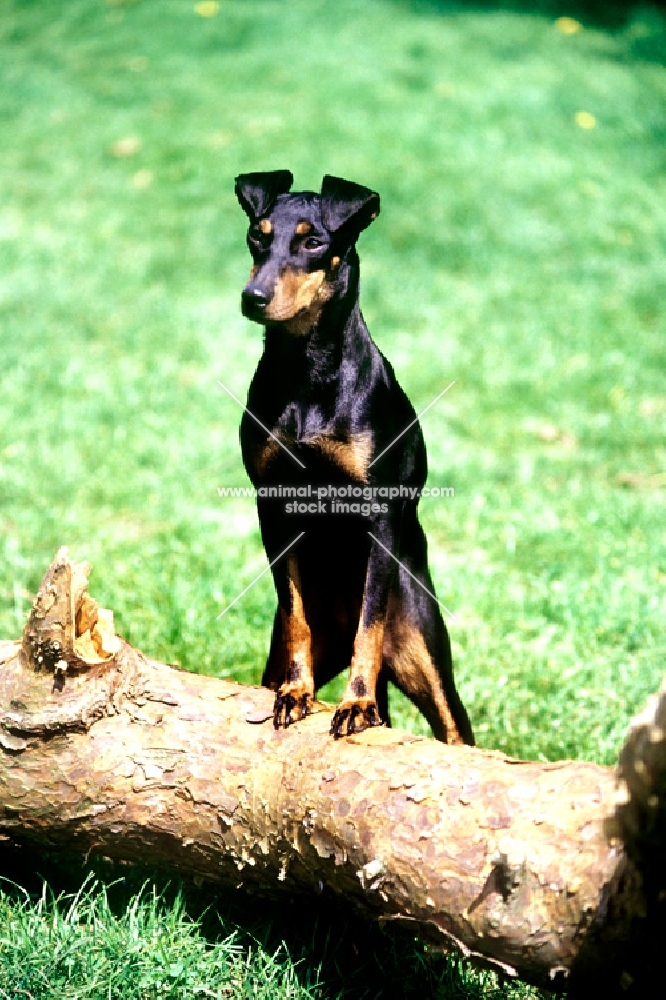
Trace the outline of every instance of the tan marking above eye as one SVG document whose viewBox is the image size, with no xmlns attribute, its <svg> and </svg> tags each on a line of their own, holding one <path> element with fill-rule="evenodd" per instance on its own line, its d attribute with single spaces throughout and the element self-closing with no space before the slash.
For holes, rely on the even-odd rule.
<svg viewBox="0 0 666 1000">
<path fill-rule="evenodd" d="M 296 235 L 305 235 L 312 231 L 312 224 L 306 221 L 302 221 L 297 224 L 295 231 Z"/>
<path fill-rule="evenodd" d="M 262 233 L 267 235 L 273 232 L 273 226 L 270 220 L 266 219 L 262 219 L 259 224 L 259 228 Z"/>
</svg>

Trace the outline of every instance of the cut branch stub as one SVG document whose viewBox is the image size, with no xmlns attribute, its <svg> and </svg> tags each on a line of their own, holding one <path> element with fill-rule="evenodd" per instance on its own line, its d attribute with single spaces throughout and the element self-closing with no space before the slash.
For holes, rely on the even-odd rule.
<svg viewBox="0 0 666 1000">
<path fill-rule="evenodd" d="M 93 664 L 108 660 L 120 649 L 120 641 L 115 634 L 112 612 L 99 608 L 96 601 L 88 594 L 87 588 L 91 565 L 86 562 L 75 564 L 68 559 L 66 547 L 61 547 L 45 575 L 35 600 L 23 635 L 22 650 L 28 665 L 37 671 L 44 670 L 53 673 L 57 684 L 68 669 L 84 669 Z"/>
<path fill-rule="evenodd" d="M 99 608 L 87 591 L 90 563 L 71 563 L 63 546 L 59 551 L 45 575 L 28 618 L 21 644 L 7 643 L 0 647 L 0 676 L 0 746 L 9 752 L 24 750 L 31 741 L 71 729 L 88 729 L 95 720 L 114 710 L 114 694 L 119 683 L 119 665 L 115 657 L 123 643 L 115 634 L 112 612 Z M 66 696 L 60 696 L 68 678 Z M 20 690 L 20 697 L 10 697 Z"/>
</svg>

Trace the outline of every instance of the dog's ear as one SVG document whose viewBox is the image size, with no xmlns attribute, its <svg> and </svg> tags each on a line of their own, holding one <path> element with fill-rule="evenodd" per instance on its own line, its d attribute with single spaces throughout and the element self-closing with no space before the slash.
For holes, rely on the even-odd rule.
<svg viewBox="0 0 666 1000">
<path fill-rule="evenodd" d="M 345 238 L 349 243 L 353 243 L 361 232 L 376 218 L 380 210 L 380 199 L 377 193 L 363 186 L 327 174 L 323 179 L 321 193 L 321 203 L 322 221 L 329 232 Z"/>
<path fill-rule="evenodd" d="M 287 170 L 272 171 L 241 174 L 235 180 L 235 193 L 243 209 L 252 221 L 263 216 L 271 209 L 279 194 L 288 193 L 293 182 L 293 174 Z"/>
</svg>

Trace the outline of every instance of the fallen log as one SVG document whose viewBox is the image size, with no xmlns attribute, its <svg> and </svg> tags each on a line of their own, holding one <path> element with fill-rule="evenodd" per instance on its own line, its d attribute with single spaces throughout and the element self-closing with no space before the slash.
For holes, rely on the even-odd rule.
<svg viewBox="0 0 666 1000">
<path fill-rule="evenodd" d="M 641 961 L 636 944 L 650 938 L 663 879 L 666 693 L 653 700 L 631 730 L 618 771 L 583 762 L 519 762 L 499 753 L 441 743 L 380 727 L 337 741 L 328 736 L 332 709 L 318 702 L 315 714 L 285 731 L 272 728 L 272 692 L 186 673 L 148 658 L 115 635 L 112 613 L 99 608 L 86 589 L 90 565 L 72 563 L 62 548 L 45 575 L 21 641 L 0 643 L 0 837 L 18 842 L 87 852 L 163 866 L 218 883 L 273 895 L 308 893 L 335 894 L 372 918 L 406 923 L 418 936 L 541 987 L 586 993 L 589 983 L 609 996 L 633 983 Z"/>
</svg>

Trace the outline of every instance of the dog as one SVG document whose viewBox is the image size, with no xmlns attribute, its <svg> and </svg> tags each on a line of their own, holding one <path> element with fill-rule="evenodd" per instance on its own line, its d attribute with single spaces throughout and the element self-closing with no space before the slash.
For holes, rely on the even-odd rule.
<svg viewBox="0 0 666 1000">
<path fill-rule="evenodd" d="M 247 241 L 254 265 L 241 297 L 243 315 L 265 327 L 264 350 L 250 386 L 239 434 L 244 465 L 257 492 L 261 535 L 272 570 L 278 601 L 263 684 L 275 691 L 274 726 L 283 729 L 311 714 L 316 690 L 350 665 L 349 681 L 332 720 L 331 733 L 337 739 L 389 721 L 388 682 L 392 682 L 421 710 L 437 739 L 451 743 L 475 743 L 468 716 L 455 687 L 449 639 L 434 593 L 427 561 L 427 542 L 417 516 L 418 497 L 427 475 L 426 448 L 415 412 L 388 362 L 371 339 L 360 310 L 357 237 L 380 213 L 379 194 L 356 183 L 326 175 L 320 192 L 289 193 L 294 179 L 287 169 L 238 175 L 234 191 L 249 220 Z M 389 494 L 401 486 L 399 499 L 382 503 Z M 309 500 L 285 502 L 285 495 Z M 344 495 L 362 502 L 342 502 Z"/>
</svg>

